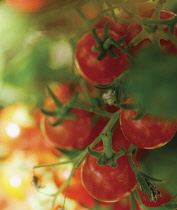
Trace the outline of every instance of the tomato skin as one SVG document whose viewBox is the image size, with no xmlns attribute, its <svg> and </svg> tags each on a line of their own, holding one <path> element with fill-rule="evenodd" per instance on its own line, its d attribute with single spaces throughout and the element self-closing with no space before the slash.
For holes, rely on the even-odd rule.
<svg viewBox="0 0 177 210">
<path fill-rule="evenodd" d="M 134 21 L 132 21 L 130 25 L 127 27 L 126 38 L 126 44 L 129 44 L 142 30 L 142 29 L 141 25 L 140 25 Z M 171 53 L 176 54 L 177 52 L 177 48 L 171 41 L 163 40 L 161 38 L 160 43 L 161 45 L 164 50 Z M 151 43 L 152 42 L 148 39 L 146 39 L 142 41 L 134 47 L 129 50 L 132 54 L 136 54 L 142 49 L 150 45 Z M 176 14 L 170 11 L 166 10 L 161 10 L 160 17 L 160 19 L 168 19 L 172 17 L 176 16 Z M 142 12 L 141 16 L 144 17 L 150 18 L 152 15 L 154 10 L 150 10 L 143 13 Z M 175 27 L 175 36 L 177 36 L 177 27 Z M 163 30 L 168 31 L 168 27 Z"/>
<path fill-rule="evenodd" d="M 47 0 L 4 0 L 12 6 L 21 11 L 27 13 L 36 12 L 43 8 L 47 3 Z"/>
<path fill-rule="evenodd" d="M 90 133 L 91 129 L 91 118 L 89 115 L 89 113 L 83 110 L 75 108 L 73 108 L 72 113 L 76 115 L 78 117 L 75 119 L 66 119 L 58 125 L 56 126 L 51 126 L 50 124 L 55 122 L 57 117 L 47 116 L 45 114 L 41 121 L 41 128 L 42 132 L 47 139 L 56 147 L 66 149 L 79 148 L 83 148 L 87 146 L 88 146 L 89 142 L 88 141 L 88 137 Z"/>
<path fill-rule="evenodd" d="M 172 138 L 176 132 L 177 127 L 177 123 L 169 121 L 156 118 L 149 114 L 146 114 L 145 116 L 138 120 L 134 120 L 130 119 L 136 117 L 136 111 L 128 110 L 121 109 L 120 114 L 120 126 L 124 135 L 131 143 L 136 145 L 141 148 L 148 149 L 153 149 L 158 148 L 168 143 Z"/>
<path fill-rule="evenodd" d="M 98 29 L 100 29 L 104 28 L 105 24 L 107 23 L 109 24 L 109 28 L 112 32 L 113 31 L 122 36 L 125 35 L 126 31 L 128 25 L 124 23 L 119 21 L 117 22 L 114 21 L 111 17 L 107 16 L 102 16 L 101 20 L 94 26 Z"/>
<path fill-rule="evenodd" d="M 145 192 L 143 196 L 142 193 L 139 189 L 139 193 L 138 191 L 141 200 L 144 205 L 148 207 L 159 207 L 166 203 L 168 203 L 172 198 L 172 197 L 166 190 L 162 189 L 160 189 L 161 196 L 158 198 L 156 202 L 150 201 L 146 193 Z"/>
<path fill-rule="evenodd" d="M 97 60 L 98 54 L 97 52 L 93 52 L 91 48 L 96 45 L 96 43 L 91 32 L 89 32 L 83 36 L 79 41 L 76 48 L 75 54 L 76 66 L 79 73 L 85 78 L 94 83 L 102 84 L 106 84 L 111 82 L 123 72 L 127 67 L 128 60 L 126 55 L 122 54 L 118 59 L 115 59 L 109 56 L 105 56 L 103 60 L 99 61 Z M 111 37 L 115 39 L 117 40 L 122 37 L 113 31 L 110 31 L 110 37 Z M 103 29 L 97 29 L 97 32 L 100 37 L 103 36 Z M 116 48 L 116 53 L 120 52 L 120 50 Z"/>
<path fill-rule="evenodd" d="M 107 202 L 113 202 L 118 201 L 127 196 L 134 190 L 137 184 L 136 176 L 135 175 L 129 163 L 128 159 L 126 155 L 124 155 L 117 160 L 118 166 L 119 167 L 113 168 L 109 165 L 101 166 L 97 164 L 96 158 L 90 155 L 88 155 L 85 160 L 82 166 L 81 172 L 81 176 L 83 184 L 88 192 L 96 199 L 100 201 Z M 103 151 L 103 146 L 101 146 L 94 149 L 98 151 Z M 114 151 L 119 151 L 121 150 L 115 147 L 114 146 Z"/>
<path fill-rule="evenodd" d="M 74 200 L 88 207 L 93 207 L 94 205 L 94 200 L 92 196 L 86 191 L 82 184 L 81 180 L 81 176 L 80 172 L 81 168 L 79 166 L 79 168 L 75 170 L 74 175 L 72 178 L 70 183 L 66 190 L 64 190 L 63 189 L 62 194 L 69 198 Z M 66 182 L 69 176 L 71 170 L 65 166 L 65 167 L 60 166 L 58 171 L 54 171 L 53 178 L 53 179 L 55 183 L 58 188 L 65 182 Z"/>
</svg>

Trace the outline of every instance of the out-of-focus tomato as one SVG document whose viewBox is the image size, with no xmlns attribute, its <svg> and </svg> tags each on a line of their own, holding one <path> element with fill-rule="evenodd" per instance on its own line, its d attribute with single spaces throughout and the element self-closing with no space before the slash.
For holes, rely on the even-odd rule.
<svg viewBox="0 0 177 210">
<path fill-rule="evenodd" d="M 44 115 L 44 117 L 41 122 L 41 129 L 45 137 L 56 147 L 66 149 L 79 148 L 83 148 L 87 146 L 88 146 L 89 142 L 88 141 L 88 137 L 90 133 L 91 129 L 91 118 L 88 112 L 85 111 L 80 109 L 74 108 L 73 107 L 72 113 L 76 115 L 76 119 L 65 119 L 59 124 L 55 126 L 53 126 L 49 125 L 53 123 L 56 121 L 56 117 Z"/>
<path fill-rule="evenodd" d="M 107 16 L 102 16 L 101 18 L 95 26 L 97 29 L 101 29 L 104 28 L 105 24 L 107 23 L 109 24 L 109 28 L 112 32 L 113 31 L 122 36 L 125 35 L 126 31 L 128 25 L 120 21 L 117 21 L 117 22 L 112 19 L 111 17 Z"/>
<path fill-rule="evenodd" d="M 94 199 L 90 195 L 85 189 L 82 184 L 81 179 L 80 168 L 79 168 L 75 170 L 74 175 L 71 180 L 69 186 L 65 188 L 65 190 L 61 193 L 64 195 L 69 198 L 74 200 L 88 207 L 92 207 L 94 204 Z M 69 176 L 72 168 L 65 164 L 58 167 L 58 170 L 55 170 L 54 173 L 53 178 L 55 183 L 58 188 L 64 183 L 66 182 Z"/>
<path fill-rule="evenodd" d="M 40 10 L 45 6 L 46 6 L 46 5 L 48 1 L 46 0 L 4 0 L 8 3 L 15 8 L 23 12 L 27 13 L 36 12 Z"/>
<path fill-rule="evenodd" d="M 31 186 L 31 178 L 32 180 L 31 173 L 32 167 L 36 164 L 35 160 L 31 158 L 26 158 L 24 153 L 22 152 L 15 152 L 10 158 L 3 162 L 3 165 L 1 165 L 1 177 L 0 182 L 1 190 L 10 198 L 14 198 L 22 200 L 26 198 L 28 192 Z"/>
</svg>

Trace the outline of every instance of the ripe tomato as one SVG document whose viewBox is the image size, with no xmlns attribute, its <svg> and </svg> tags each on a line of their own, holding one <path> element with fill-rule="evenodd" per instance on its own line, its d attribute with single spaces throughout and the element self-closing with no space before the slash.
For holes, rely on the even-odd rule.
<svg viewBox="0 0 177 210">
<path fill-rule="evenodd" d="M 117 160 L 118 165 L 116 168 L 112 168 L 112 167 L 108 165 L 102 166 L 98 165 L 96 158 L 90 155 L 88 155 L 85 160 L 82 166 L 81 174 L 82 182 L 86 189 L 90 194 L 92 196 L 96 199 L 100 201 L 109 202 L 113 202 L 118 201 L 127 196 L 134 190 L 137 184 L 136 176 L 135 175 L 129 163 L 128 159 L 126 155 L 124 155 Z M 94 149 L 98 151 L 103 151 L 103 146 L 101 146 Z M 120 149 L 116 147 L 114 147 L 114 151 L 119 151 Z"/>
<path fill-rule="evenodd" d="M 85 189 L 82 184 L 81 180 L 80 167 L 79 168 L 75 170 L 74 176 L 73 176 L 69 185 L 63 192 L 62 190 L 62 194 L 69 198 L 74 200 L 88 207 L 93 207 L 94 203 L 94 199 L 90 195 Z M 59 170 L 55 170 L 53 175 L 53 179 L 55 183 L 58 188 L 64 183 L 66 182 L 70 174 L 71 168 L 67 165 L 62 165 L 57 169 Z"/>
<path fill-rule="evenodd" d="M 122 54 L 118 59 L 113 58 L 109 56 L 105 56 L 103 60 L 99 61 L 97 60 L 98 54 L 97 52 L 92 52 L 92 47 L 96 45 L 96 43 L 91 32 L 88 32 L 80 39 L 77 45 L 75 53 L 76 67 L 79 73 L 85 78 L 89 80 L 94 83 L 102 84 L 106 84 L 111 82 L 121 74 L 127 67 L 128 60 L 126 55 Z M 110 31 L 110 37 L 115 38 L 113 39 L 117 40 L 122 37 L 121 36 L 113 31 Z M 97 29 L 97 32 L 100 37 L 104 36 L 103 35 L 103 29 Z M 120 49 L 115 49 L 116 53 L 120 52 Z"/>
<path fill-rule="evenodd" d="M 166 203 L 168 203 L 172 198 L 172 197 L 166 190 L 162 189 L 160 189 L 161 196 L 158 198 L 156 202 L 150 201 L 147 195 L 148 194 L 143 193 L 145 194 L 143 196 L 142 193 L 139 189 L 139 195 L 142 202 L 145 206 L 150 207 L 159 207 Z"/>
<path fill-rule="evenodd" d="M 128 27 L 127 29 L 126 36 L 126 43 L 129 44 L 142 30 L 142 26 L 134 21 L 132 21 Z M 161 39 L 160 42 L 161 45 L 164 50 L 171 53 L 176 54 L 177 52 L 177 47 L 170 41 L 165 40 Z M 146 39 L 142 41 L 137 45 L 131 49 L 129 51 L 134 54 L 138 53 L 141 49 L 149 45 L 150 45 L 151 41 L 148 39 Z M 165 10 L 161 10 L 160 17 L 162 19 L 168 19 L 172 17 L 176 16 L 176 14 L 170 11 Z M 150 18 L 152 15 L 154 10 L 150 10 L 140 15 L 143 17 L 145 17 Z M 177 36 L 177 26 L 175 29 L 175 36 Z M 168 31 L 168 27 L 166 27 L 165 30 Z"/>
<path fill-rule="evenodd" d="M 64 104 L 68 103 L 71 99 L 74 93 L 74 85 L 72 85 L 67 82 L 63 82 L 61 83 L 60 83 L 56 85 L 55 86 L 52 91 L 53 91 L 56 96 L 62 104 Z M 44 105 L 47 107 L 51 105 L 52 103 L 53 105 L 53 99 L 49 96 L 47 96 L 44 102 Z"/>
<path fill-rule="evenodd" d="M 23 12 L 29 13 L 34 12 L 36 12 L 43 8 L 47 3 L 47 0 L 4 0 L 12 6 L 19 10 Z"/>
<path fill-rule="evenodd" d="M 148 149 L 153 149 L 158 148 L 168 143 L 172 138 L 176 132 L 177 125 L 173 122 L 156 118 L 149 114 L 146 114 L 145 116 L 138 120 L 132 120 L 136 115 L 136 111 L 128 110 L 121 109 L 120 114 L 120 126 L 124 135 L 131 143 L 136 145 L 141 148 Z"/>
<path fill-rule="evenodd" d="M 102 16 L 101 20 L 94 26 L 98 29 L 100 29 L 104 28 L 105 24 L 108 23 L 109 23 L 109 29 L 113 31 L 122 36 L 125 35 L 126 31 L 128 25 L 120 21 L 115 22 L 111 17 L 107 16 Z"/>
<path fill-rule="evenodd" d="M 58 125 L 56 126 L 51 126 L 50 124 L 54 123 L 56 121 L 56 117 L 44 115 L 41 121 L 41 128 L 42 132 L 47 139 L 56 147 L 66 149 L 79 148 L 83 148 L 87 146 L 88 146 L 89 142 L 88 141 L 88 137 L 90 133 L 91 129 L 91 118 L 88 112 L 85 111 L 80 109 L 74 108 L 73 107 L 72 113 L 76 115 L 76 119 L 66 119 Z"/>
</svg>

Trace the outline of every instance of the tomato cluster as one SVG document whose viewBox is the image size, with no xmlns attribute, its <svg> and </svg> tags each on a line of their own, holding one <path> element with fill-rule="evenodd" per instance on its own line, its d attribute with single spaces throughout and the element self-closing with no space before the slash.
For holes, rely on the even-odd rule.
<svg viewBox="0 0 177 210">
<path fill-rule="evenodd" d="M 170 202 L 172 196 L 163 189 L 159 192 L 151 182 L 159 181 L 141 171 L 139 161 L 144 156 L 144 152 L 164 146 L 172 140 L 177 130 L 177 119 L 168 119 L 153 115 L 149 110 L 143 108 L 144 100 L 140 105 L 133 95 L 126 91 L 126 85 L 136 58 L 143 50 L 151 46 L 158 45 L 161 51 L 173 56 L 177 54 L 176 38 L 177 34 L 176 21 L 176 14 L 170 11 L 162 10 L 161 3 L 157 4 L 139 0 L 120 0 L 120 11 L 113 12 L 111 7 L 110 13 L 101 13 L 94 19 L 87 21 L 93 24 L 93 29 L 84 33 L 74 45 L 74 76 L 72 81 L 63 80 L 49 84 L 48 95 L 43 102 L 41 112 L 33 110 L 26 110 L 25 106 L 19 103 L 3 108 L 0 112 L 0 142 L 4 152 L 0 157 L 1 161 L 8 158 L 14 149 L 22 151 L 27 155 L 33 152 L 37 153 L 37 165 L 34 169 L 34 185 L 39 189 L 44 175 L 36 173 L 36 168 L 42 168 L 46 166 L 52 166 L 51 170 L 53 183 L 58 191 L 54 194 L 53 210 L 65 209 L 63 202 L 55 203 L 58 194 L 74 202 L 77 210 L 99 209 L 130 210 L 133 203 L 138 210 L 148 207 L 160 207 Z M 47 5 L 47 0 L 26 1 L 14 0 L 5 0 L 11 5 L 21 11 L 28 13 L 39 11 Z M 2 183 L 3 187 L 15 194 L 12 189 Z M 2 181 L 8 177 L 3 175 Z M 23 197 L 23 193 L 19 192 L 20 197 Z"/>
</svg>

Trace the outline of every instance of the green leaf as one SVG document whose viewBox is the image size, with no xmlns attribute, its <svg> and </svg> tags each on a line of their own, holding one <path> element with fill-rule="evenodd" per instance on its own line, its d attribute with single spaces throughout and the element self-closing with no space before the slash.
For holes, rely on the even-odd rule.
<svg viewBox="0 0 177 210">
<path fill-rule="evenodd" d="M 160 117 L 169 118 L 176 118 L 177 116 L 177 71 L 176 69 L 177 65 L 177 61 L 176 57 L 161 50 L 153 46 L 144 50 L 139 54 L 137 56 L 134 63 L 130 67 L 129 75 L 126 79 L 125 85 L 125 89 L 128 94 L 134 97 L 137 103 L 142 105 L 146 112 L 153 114 Z"/>
</svg>

